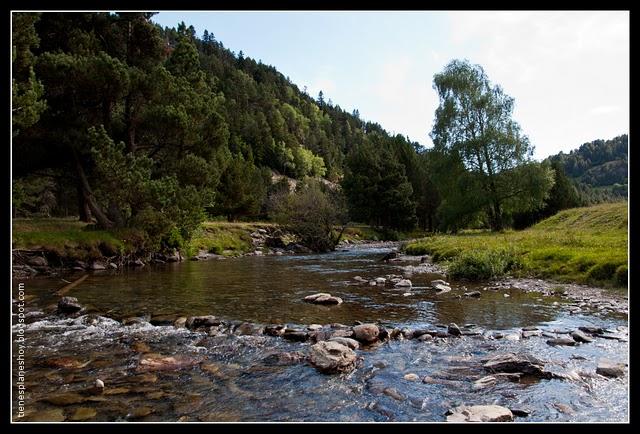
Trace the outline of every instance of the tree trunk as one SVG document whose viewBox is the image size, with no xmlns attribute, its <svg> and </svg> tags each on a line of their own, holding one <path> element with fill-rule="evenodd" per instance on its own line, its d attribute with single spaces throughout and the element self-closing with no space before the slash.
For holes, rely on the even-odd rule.
<svg viewBox="0 0 640 434">
<path fill-rule="evenodd" d="M 74 152 L 74 157 L 78 176 L 83 197 L 87 204 L 91 212 L 95 217 L 99 226 L 105 229 L 111 228 L 114 226 L 113 222 L 109 219 L 99 206 L 96 201 L 88 182 L 87 178 L 79 158 L 76 152 Z"/>
<path fill-rule="evenodd" d="M 133 111 L 132 96 L 128 95 L 125 100 L 125 119 L 128 139 L 127 144 L 127 152 L 135 152 L 136 148 L 135 138 L 136 136 L 136 132 L 135 123 L 133 119 Z"/>
<path fill-rule="evenodd" d="M 92 215 L 87 201 L 84 196 L 81 184 L 78 181 L 77 185 L 77 189 L 78 211 L 79 219 L 81 222 L 92 223 Z"/>
</svg>

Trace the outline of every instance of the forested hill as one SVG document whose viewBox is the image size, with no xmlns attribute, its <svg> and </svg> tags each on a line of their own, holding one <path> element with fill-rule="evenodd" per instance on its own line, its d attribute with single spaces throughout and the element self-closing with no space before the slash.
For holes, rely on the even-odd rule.
<svg viewBox="0 0 640 434">
<path fill-rule="evenodd" d="M 409 199 L 408 222 L 415 221 L 414 204 L 418 202 L 417 150 L 421 147 L 401 135 L 390 136 L 379 124 L 362 120 L 357 110 L 348 113 L 324 95 L 310 96 L 273 67 L 229 50 L 207 30 L 198 38 L 193 27 L 183 23 L 174 28 L 162 28 L 151 21 L 152 13 L 15 13 L 13 22 L 14 56 L 14 105 L 20 105 L 13 111 L 14 139 L 14 210 L 18 215 L 42 208 L 41 196 L 51 199 L 44 206 L 48 213 L 66 215 L 76 209 L 83 219 L 89 212 L 104 227 L 117 220 L 128 226 L 131 216 L 117 208 L 132 208 L 129 202 L 108 204 L 110 192 L 118 184 L 99 168 L 102 162 L 117 157 L 130 169 L 150 164 L 144 176 L 152 180 L 169 177 L 179 191 L 183 188 L 195 189 L 191 202 L 206 209 L 207 215 L 252 218 L 262 216 L 274 172 L 293 178 L 322 177 L 336 183 L 344 178 L 347 157 L 353 149 L 368 149 L 379 162 L 379 171 L 396 180 L 385 187 L 392 190 L 395 182 Z M 367 218 L 385 223 L 384 219 L 368 213 Z M 145 159 L 125 164 L 126 157 Z M 410 180 L 416 187 L 405 188 Z M 44 196 L 44 184 L 50 186 Z"/>
<path fill-rule="evenodd" d="M 597 140 L 583 144 L 579 148 L 568 153 L 561 153 L 548 157 L 552 161 L 557 161 L 561 163 L 568 177 L 574 180 L 583 190 L 587 187 L 593 187 L 596 192 L 612 195 L 627 196 L 628 172 L 628 136 L 624 134 L 609 140 Z"/>
</svg>

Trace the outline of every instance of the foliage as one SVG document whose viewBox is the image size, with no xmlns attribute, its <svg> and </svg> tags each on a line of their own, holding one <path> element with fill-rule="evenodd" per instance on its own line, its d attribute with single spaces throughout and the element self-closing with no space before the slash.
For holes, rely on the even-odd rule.
<svg viewBox="0 0 640 434">
<path fill-rule="evenodd" d="M 321 183 L 312 179 L 307 179 L 299 185 L 294 193 L 282 193 L 278 201 L 274 201 L 274 208 L 272 212 L 276 221 L 295 234 L 301 239 L 302 244 L 317 252 L 324 252 L 333 250 L 339 241 L 340 236 L 348 220 L 348 216 L 340 192 L 331 192 Z M 334 228 L 338 225 L 342 225 L 343 229 L 336 234 Z"/>
</svg>

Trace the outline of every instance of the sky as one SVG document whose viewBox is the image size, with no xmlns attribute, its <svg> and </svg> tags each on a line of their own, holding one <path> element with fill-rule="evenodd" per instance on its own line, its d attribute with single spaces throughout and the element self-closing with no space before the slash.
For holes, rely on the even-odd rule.
<svg viewBox="0 0 640 434">
<path fill-rule="evenodd" d="M 439 97 L 432 86 L 434 75 L 442 70 L 452 59 L 466 59 L 483 67 L 492 83 L 500 85 L 506 93 L 515 99 L 514 118 L 535 147 L 534 157 L 538 159 L 563 151 L 567 152 L 589 141 L 609 138 L 628 133 L 630 88 L 629 11 L 623 11 L 378 11 L 236 11 L 166 11 L 154 16 L 153 20 L 163 26 L 174 27 L 181 21 L 193 26 L 200 37 L 205 29 L 233 51 L 274 66 L 301 89 L 306 86 L 310 95 L 316 96 L 321 89 L 325 97 L 349 112 L 357 108 L 363 119 L 378 123 L 389 132 L 403 135 L 428 147 L 432 145 L 430 134 Z"/>
</svg>

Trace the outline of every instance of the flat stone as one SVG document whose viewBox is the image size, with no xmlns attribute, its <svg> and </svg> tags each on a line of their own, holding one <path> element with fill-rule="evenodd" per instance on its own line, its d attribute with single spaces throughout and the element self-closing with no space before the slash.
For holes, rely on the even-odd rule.
<svg viewBox="0 0 640 434">
<path fill-rule="evenodd" d="M 406 279 L 402 279 L 396 283 L 395 284 L 394 286 L 397 287 L 412 287 L 412 283 L 410 280 Z"/>
<path fill-rule="evenodd" d="M 446 293 L 451 291 L 451 287 L 443 284 L 435 284 L 437 285 L 433 285 L 433 288 L 437 291 L 437 295 L 438 294 Z"/>
<path fill-rule="evenodd" d="M 418 375 L 414 373 L 408 373 L 403 376 L 404 379 L 408 381 L 417 381 L 420 379 Z"/>
<path fill-rule="evenodd" d="M 331 294 L 325 293 L 318 293 L 304 297 L 304 301 L 309 303 L 327 305 L 337 305 L 342 303 L 343 301 L 341 298 L 332 296 Z"/>
<path fill-rule="evenodd" d="M 544 363 L 540 360 L 532 356 L 526 355 L 519 355 L 511 353 L 497 355 L 491 358 L 483 365 L 484 369 L 490 372 L 495 373 L 505 372 L 510 373 L 523 373 L 543 377 L 548 375 L 543 371 Z"/>
<path fill-rule="evenodd" d="M 562 338 L 556 338 L 547 340 L 546 342 L 548 345 L 555 346 L 575 346 L 577 342 L 573 339 L 560 337 Z"/>
<path fill-rule="evenodd" d="M 394 388 L 385 388 L 383 391 L 384 394 L 391 397 L 396 400 L 401 401 L 403 401 L 407 398 L 399 392 Z"/>
<path fill-rule="evenodd" d="M 624 376 L 625 372 L 625 365 L 622 363 L 617 363 L 604 359 L 599 361 L 597 366 L 596 373 L 605 376 L 615 378 Z"/>
<path fill-rule="evenodd" d="M 96 416 L 97 413 L 95 409 L 87 407 L 80 407 L 75 410 L 69 417 L 69 421 L 83 421 L 91 419 Z"/>
<path fill-rule="evenodd" d="M 43 398 L 43 401 L 54 405 L 63 406 L 81 403 L 86 401 L 86 397 L 83 396 L 77 393 L 67 392 L 53 395 Z"/>
<path fill-rule="evenodd" d="M 450 415 L 447 416 L 447 422 L 504 422 L 513 421 L 514 415 L 508 408 L 496 405 L 481 405 L 468 407 L 463 405 L 452 410 Z"/>
<path fill-rule="evenodd" d="M 359 342 L 353 339 L 345 337 L 337 336 L 333 337 L 332 337 L 328 340 L 331 342 L 336 342 L 346 346 L 352 349 L 353 350 L 357 350 L 360 346 Z"/>
<path fill-rule="evenodd" d="M 588 336 L 583 332 L 579 330 L 577 330 L 573 332 L 572 331 L 571 335 L 573 339 L 577 342 L 589 343 L 593 341 L 593 338 L 592 338 Z"/>
</svg>

